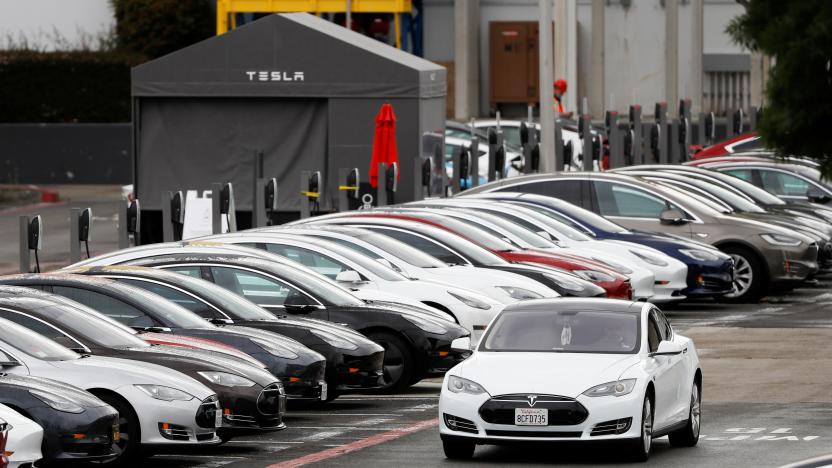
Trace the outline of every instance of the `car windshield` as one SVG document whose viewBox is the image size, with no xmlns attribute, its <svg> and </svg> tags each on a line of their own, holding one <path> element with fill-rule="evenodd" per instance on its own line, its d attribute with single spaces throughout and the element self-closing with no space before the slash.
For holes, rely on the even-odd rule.
<svg viewBox="0 0 832 468">
<path fill-rule="evenodd" d="M 177 286 L 212 304 L 221 309 L 232 317 L 232 319 L 243 320 L 275 320 L 275 316 L 250 301 L 219 286 L 211 282 L 185 275 L 177 275 L 169 279 L 172 285 Z"/>
<path fill-rule="evenodd" d="M 558 240 L 564 237 L 577 241 L 588 241 L 593 239 L 590 236 L 562 221 L 555 216 L 550 216 L 544 213 L 534 210 L 523 211 L 519 214 L 514 214 L 501 211 L 493 211 L 485 209 L 495 215 L 503 218 L 521 226 L 528 230 L 538 234 L 542 231 L 550 232 L 553 231 L 559 235 L 555 236 Z M 540 229 L 543 227 L 549 229 Z"/>
<path fill-rule="evenodd" d="M 151 346 L 146 342 L 135 336 L 134 332 L 109 318 L 83 305 L 56 295 L 53 301 L 61 301 L 63 304 L 52 304 L 41 302 L 30 307 L 41 315 L 48 317 L 48 321 L 67 331 L 71 334 L 76 333 L 84 339 L 106 348 L 143 348 Z"/>
<path fill-rule="evenodd" d="M 518 249 L 509 243 L 497 237 L 484 232 L 480 229 L 469 225 L 461 221 L 438 215 L 420 215 L 418 216 L 440 225 L 483 246 L 487 249 L 496 252 L 515 251 Z"/>
<path fill-rule="evenodd" d="M 0 340 L 4 341 L 17 350 L 36 358 L 47 361 L 66 361 L 75 360 L 80 358 L 79 354 L 66 348 L 51 340 L 22 326 L 5 319 L 0 319 Z"/>
<path fill-rule="evenodd" d="M 366 231 L 353 236 L 357 238 L 371 244 L 400 259 L 411 265 L 421 268 L 439 268 L 447 266 L 442 261 L 408 245 L 408 244 L 374 232 Z"/>
<path fill-rule="evenodd" d="M 512 222 L 489 213 L 480 211 L 480 212 L 463 211 L 457 216 L 463 221 L 467 223 L 490 231 L 494 235 L 498 237 L 505 233 L 504 239 L 523 248 L 552 248 L 556 246 L 550 241 Z M 459 209 L 453 209 L 448 212 L 453 216 L 457 217 L 456 213 Z"/>
<path fill-rule="evenodd" d="M 731 175 L 721 173 L 713 170 L 713 174 L 704 175 L 696 173 L 692 174 L 685 172 L 680 173 L 688 175 L 708 181 L 712 178 L 728 184 L 746 195 L 756 202 L 771 205 L 786 205 L 787 203 L 778 197 L 756 186 L 751 183 Z"/>
<path fill-rule="evenodd" d="M 583 223 L 606 232 L 621 233 L 628 231 L 626 229 L 593 212 L 574 205 L 559 207 L 549 207 L 540 205 L 536 203 L 527 203 L 521 198 L 516 202 L 537 210 L 542 213 L 552 215 L 575 228 L 582 229 L 579 223 Z"/>
<path fill-rule="evenodd" d="M 725 203 L 735 210 L 750 213 L 765 213 L 765 210 L 745 198 L 726 189 L 712 184 L 705 183 L 698 179 L 691 178 L 685 182 L 673 180 L 674 181 L 660 179 L 663 183 L 684 187 L 688 184 L 710 194 L 719 200 Z"/>
<path fill-rule="evenodd" d="M 158 295 L 137 287 L 113 281 L 109 287 L 123 292 L 142 304 L 145 312 L 157 319 L 165 323 L 165 326 L 187 329 L 213 327 L 208 321 L 181 306 L 169 301 Z"/>
<path fill-rule="evenodd" d="M 365 305 L 365 303 L 345 289 L 333 281 L 321 275 L 300 268 L 263 261 L 264 262 L 255 262 L 263 264 L 264 268 L 264 272 L 272 274 L 283 280 L 293 284 L 307 292 L 313 296 L 323 304 L 328 305 L 348 307 Z"/>
<path fill-rule="evenodd" d="M 489 326 L 480 346 L 480 351 L 503 352 L 535 352 L 627 354 L 636 352 L 639 346 L 640 312 L 607 311 L 603 310 L 515 310 L 502 313 L 493 324 Z"/>
</svg>

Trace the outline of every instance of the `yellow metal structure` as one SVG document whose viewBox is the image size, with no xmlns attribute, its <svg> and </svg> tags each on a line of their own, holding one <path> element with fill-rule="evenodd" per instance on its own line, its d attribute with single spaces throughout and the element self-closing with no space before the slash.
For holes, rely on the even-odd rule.
<svg viewBox="0 0 832 468">
<path fill-rule="evenodd" d="M 343 13 L 347 11 L 347 0 L 217 0 L 217 35 L 223 34 L 236 26 L 235 13 L 274 13 L 297 12 L 308 12 L 320 15 L 324 13 Z M 401 48 L 401 13 L 410 13 L 412 9 L 412 0 L 350 0 L 350 11 L 354 13 L 393 13 L 397 48 Z"/>
</svg>

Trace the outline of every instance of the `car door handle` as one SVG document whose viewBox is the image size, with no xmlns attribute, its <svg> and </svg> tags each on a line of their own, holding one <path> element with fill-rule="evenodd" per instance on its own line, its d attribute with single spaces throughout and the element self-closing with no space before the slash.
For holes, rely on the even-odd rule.
<svg viewBox="0 0 832 468">
<path fill-rule="evenodd" d="M 687 354 L 688 350 L 687 348 L 684 348 L 682 351 L 683 354 Z"/>
</svg>

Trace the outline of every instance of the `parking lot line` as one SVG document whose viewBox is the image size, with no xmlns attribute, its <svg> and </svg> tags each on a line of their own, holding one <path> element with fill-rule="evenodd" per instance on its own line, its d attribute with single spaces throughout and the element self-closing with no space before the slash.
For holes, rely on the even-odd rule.
<svg viewBox="0 0 832 468">
<path fill-rule="evenodd" d="M 275 464 L 270 465 L 266 468 L 293 468 L 319 462 L 337 457 L 369 447 L 377 445 L 403 437 L 438 425 L 438 418 L 421 421 L 403 428 L 395 429 L 352 442 L 338 447 L 334 447 L 318 452 L 310 454 L 294 459 Z"/>
</svg>

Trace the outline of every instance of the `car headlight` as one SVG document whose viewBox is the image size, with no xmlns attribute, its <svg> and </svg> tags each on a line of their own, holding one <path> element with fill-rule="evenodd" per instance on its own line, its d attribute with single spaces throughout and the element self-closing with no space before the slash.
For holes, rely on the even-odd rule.
<svg viewBox="0 0 832 468">
<path fill-rule="evenodd" d="M 539 299 L 543 297 L 542 295 L 530 290 L 522 288 L 511 286 L 495 286 L 499 289 L 505 292 L 512 298 L 516 300 L 520 300 Z"/>
<path fill-rule="evenodd" d="M 604 259 L 595 257 L 592 257 L 592 260 L 603 263 L 607 265 L 617 272 L 625 275 L 629 275 L 633 273 L 633 270 L 623 265 L 608 259 Z"/>
<path fill-rule="evenodd" d="M 610 282 L 616 280 L 613 276 L 606 273 L 594 270 L 576 270 L 571 272 L 582 278 L 590 281 L 597 282 Z"/>
<path fill-rule="evenodd" d="M 297 359 L 299 356 L 289 349 L 276 343 L 271 342 L 255 338 L 251 338 L 252 341 L 257 344 L 270 354 L 277 357 L 288 359 Z"/>
<path fill-rule="evenodd" d="M 582 393 L 582 394 L 590 397 L 611 396 L 622 396 L 631 393 L 635 386 L 636 379 L 624 379 L 621 380 L 610 382 L 595 386 Z"/>
<path fill-rule="evenodd" d="M 454 393 L 466 393 L 476 395 L 487 393 L 485 389 L 480 385 L 470 380 L 455 376 L 449 376 L 447 386 L 448 390 Z"/>
<path fill-rule="evenodd" d="M 662 258 L 652 254 L 635 250 L 629 250 L 635 256 L 647 263 L 655 266 L 664 267 L 668 266 L 668 262 L 663 259 Z"/>
<path fill-rule="evenodd" d="M 255 382 L 244 377 L 233 374 L 223 372 L 211 371 L 199 371 L 198 374 L 210 382 L 217 385 L 229 387 L 251 387 L 255 385 Z"/>
<path fill-rule="evenodd" d="M 761 234 L 760 236 L 768 243 L 772 245 L 779 246 L 783 246 L 794 247 L 798 246 L 802 243 L 799 239 L 785 235 L 779 234 Z"/>
<path fill-rule="evenodd" d="M 459 300 L 465 304 L 470 307 L 479 309 L 484 310 L 489 310 L 492 306 L 478 299 L 467 296 L 449 291 L 447 291 L 450 295 Z"/>
<path fill-rule="evenodd" d="M 551 281 L 567 291 L 580 292 L 584 290 L 584 285 L 576 281 L 573 281 L 568 278 L 563 278 L 555 275 L 551 275 L 547 273 L 542 274 Z"/>
<path fill-rule="evenodd" d="M 181 390 L 169 387 L 149 384 L 136 384 L 134 386 L 152 398 L 165 401 L 189 401 L 196 397 Z"/>
<path fill-rule="evenodd" d="M 330 345 L 336 348 L 348 350 L 354 350 L 358 348 L 357 344 L 353 342 L 335 335 L 335 334 L 324 331 L 314 329 L 309 331 L 314 335 L 326 342 Z"/>
<path fill-rule="evenodd" d="M 444 334 L 448 332 L 447 328 L 443 327 L 440 323 L 417 316 L 413 315 L 402 315 L 405 319 L 419 328 L 424 331 L 429 333 L 438 334 Z"/>
<path fill-rule="evenodd" d="M 58 411 L 63 412 L 77 414 L 82 413 L 86 410 L 81 406 L 69 400 L 58 395 L 43 392 L 36 390 L 29 390 L 29 393 L 37 398 L 52 408 Z"/>
<path fill-rule="evenodd" d="M 700 261 L 715 261 L 719 259 L 719 257 L 716 253 L 705 250 L 693 249 L 680 249 L 679 252 L 693 259 Z"/>
</svg>

